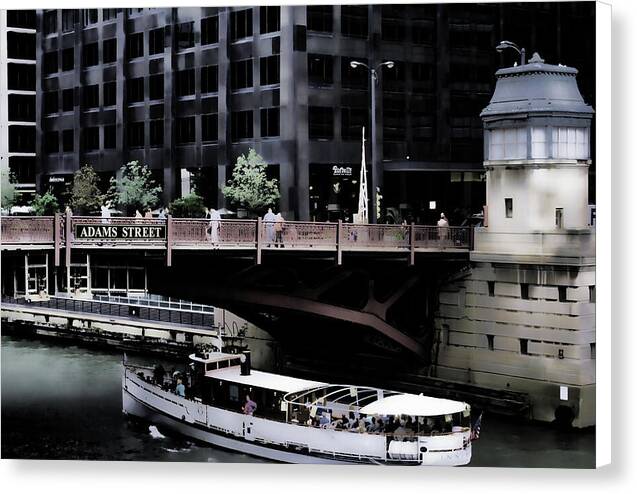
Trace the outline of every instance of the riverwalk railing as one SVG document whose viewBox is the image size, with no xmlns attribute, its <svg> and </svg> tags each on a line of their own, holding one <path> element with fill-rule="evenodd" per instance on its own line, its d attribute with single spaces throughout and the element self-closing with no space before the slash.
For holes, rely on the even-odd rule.
<svg viewBox="0 0 637 494">
<path fill-rule="evenodd" d="M 60 250 L 65 249 L 68 262 L 71 248 L 126 248 L 159 249 L 165 251 L 170 266 L 173 250 L 242 249 L 256 250 L 257 262 L 260 262 L 262 250 L 282 248 L 301 250 L 320 250 L 336 252 L 340 263 L 342 253 L 348 251 L 368 251 L 409 252 L 412 264 L 415 252 L 422 251 L 471 250 L 473 237 L 471 227 L 445 227 L 408 224 L 396 225 L 290 221 L 276 222 L 266 222 L 261 219 L 227 219 L 221 220 L 174 218 L 108 218 L 65 215 L 58 214 L 50 217 L 0 217 L 1 233 L 0 241 L 3 249 L 53 247 L 58 266 Z"/>
</svg>

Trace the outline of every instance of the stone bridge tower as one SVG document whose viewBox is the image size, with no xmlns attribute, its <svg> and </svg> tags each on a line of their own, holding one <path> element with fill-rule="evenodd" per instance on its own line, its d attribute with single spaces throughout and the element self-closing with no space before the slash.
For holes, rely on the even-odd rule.
<svg viewBox="0 0 637 494">
<path fill-rule="evenodd" d="M 595 232 L 589 225 L 588 170 L 590 163 L 590 127 L 593 111 L 583 100 L 576 83 L 577 70 L 566 66 L 547 64 L 536 53 L 527 64 L 497 70 L 495 91 L 489 104 L 481 114 L 484 125 L 484 163 L 487 179 L 487 202 L 484 227 L 476 229 L 470 275 L 443 288 L 436 322 L 437 344 L 434 348 L 434 371 L 438 377 L 474 384 L 485 387 L 527 393 L 531 406 L 531 416 L 536 419 L 550 421 L 557 417 L 580 427 L 595 424 Z"/>
</svg>

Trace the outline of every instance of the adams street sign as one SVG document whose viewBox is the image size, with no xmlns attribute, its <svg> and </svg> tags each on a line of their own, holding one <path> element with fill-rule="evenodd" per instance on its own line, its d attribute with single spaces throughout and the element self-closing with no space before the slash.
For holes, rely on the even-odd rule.
<svg viewBox="0 0 637 494">
<path fill-rule="evenodd" d="M 166 238 L 166 225 L 161 225 L 142 226 L 131 224 L 132 225 L 122 224 L 113 225 L 103 224 L 99 225 L 93 224 L 75 224 L 75 239 L 79 240 L 88 239 L 135 240 L 158 240 Z"/>
</svg>

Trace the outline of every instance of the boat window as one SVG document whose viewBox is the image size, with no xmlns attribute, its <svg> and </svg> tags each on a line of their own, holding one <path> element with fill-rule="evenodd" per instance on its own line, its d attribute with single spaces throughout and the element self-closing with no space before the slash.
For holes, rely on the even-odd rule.
<svg viewBox="0 0 637 494">
<path fill-rule="evenodd" d="M 232 359 L 230 362 L 230 366 L 239 366 L 240 364 L 240 359 L 236 358 L 237 359 Z"/>
<path fill-rule="evenodd" d="M 215 370 L 217 369 L 217 363 L 215 362 L 211 363 L 207 363 L 206 366 L 206 371 Z"/>
<path fill-rule="evenodd" d="M 232 383 L 229 387 L 229 398 L 231 401 L 238 402 L 239 400 L 239 389 L 237 385 L 233 384 Z"/>
<path fill-rule="evenodd" d="M 226 368 L 229 366 L 229 361 L 227 360 L 223 360 L 218 362 L 218 367 L 219 369 Z"/>
</svg>

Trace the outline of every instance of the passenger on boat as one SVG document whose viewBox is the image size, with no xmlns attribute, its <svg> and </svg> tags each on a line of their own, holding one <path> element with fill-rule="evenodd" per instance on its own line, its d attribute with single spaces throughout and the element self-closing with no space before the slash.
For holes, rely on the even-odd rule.
<svg viewBox="0 0 637 494">
<path fill-rule="evenodd" d="M 324 411 L 320 416 L 319 419 L 319 426 L 323 428 L 326 428 L 330 423 L 330 414 Z"/>
<path fill-rule="evenodd" d="M 175 392 L 178 396 L 185 397 L 185 386 L 183 383 L 181 378 L 177 378 L 177 384 L 175 388 Z"/>
<path fill-rule="evenodd" d="M 161 386 L 164 382 L 165 372 L 165 370 L 161 364 L 156 364 L 153 370 L 153 378 L 155 383 Z"/>
<path fill-rule="evenodd" d="M 246 401 L 243 407 L 242 406 L 242 411 L 247 415 L 253 415 L 257 408 L 257 403 L 252 400 L 251 400 L 249 395 L 246 395 Z"/>
</svg>

